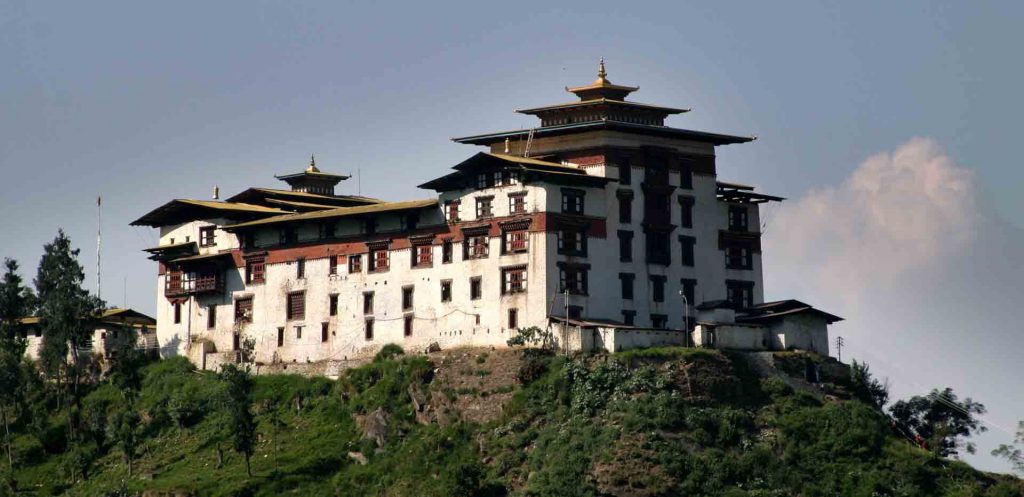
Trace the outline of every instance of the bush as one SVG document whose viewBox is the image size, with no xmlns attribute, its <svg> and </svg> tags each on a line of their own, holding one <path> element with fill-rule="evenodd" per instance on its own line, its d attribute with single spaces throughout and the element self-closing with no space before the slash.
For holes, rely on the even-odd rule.
<svg viewBox="0 0 1024 497">
<path fill-rule="evenodd" d="M 379 352 L 375 355 L 374 360 L 376 362 L 393 359 L 398 356 L 404 355 L 404 350 L 397 344 L 390 343 L 383 346 Z"/>
</svg>

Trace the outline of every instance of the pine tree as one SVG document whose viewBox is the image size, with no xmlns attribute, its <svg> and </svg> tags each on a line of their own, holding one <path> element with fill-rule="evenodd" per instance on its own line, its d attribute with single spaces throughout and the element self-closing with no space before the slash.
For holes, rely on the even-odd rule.
<svg viewBox="0 0 1024 497">
<path fill-rule="evenodd" d="M 15 417 L 18 405 L 24 397 L 24 389 L 27 382 L 22 360 L 26 345 L 24 339 L 19 333 L 20 320 L 29 314 L 32 300 L 32 292 L 22 284 L 22 279 L 18 273 L 18 263 L 11 259 L 5 259 L 4 264 L 5 271 L 0 286 L 0 419 L 3 425 L 5 444 L 8 462 L 13 472 L 13 458 L 9 428 L 10 420 Z"/>
<path fill-rule="evenodd" d="M 253 381 L 248 371 L 237 368 L 233 363 L 223 366 L 219 376 L 225 384 L 227 418 L 226 427 L 235 451 L 244 455 L 248 477 L 252 477 L 250 459 L 255 447 L 256 435 L 256 428 L 254 419 L 251 409 Z"/>
</svg>

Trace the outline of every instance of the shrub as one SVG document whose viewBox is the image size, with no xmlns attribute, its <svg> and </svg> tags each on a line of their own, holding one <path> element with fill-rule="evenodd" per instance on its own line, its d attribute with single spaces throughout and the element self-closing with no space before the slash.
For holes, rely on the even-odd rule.
<svg viewBox="0 0 1024 497">
<path fill-rule="evenodd" d="M 379 352 L 375 356 L 373 361 L 377 362 L 394 359 L 396 357 L 404 354 L 404 350 L 397 344 L 390 343 L 383 346 Z"/>
</svg>

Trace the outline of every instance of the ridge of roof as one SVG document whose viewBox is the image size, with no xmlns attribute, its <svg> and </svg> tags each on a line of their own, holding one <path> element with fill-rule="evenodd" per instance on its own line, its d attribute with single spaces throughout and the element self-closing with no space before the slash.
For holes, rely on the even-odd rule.
<svg viewBox="0 0 1024 497">
<path fill-rule="evenodd" d="M 439 200 L 435 198 L 418 200 L 379 203 L 361 206 L 347 207 L 340 207 L 324 210 L 305 213 L 293 213 L 224 226 L 223 229 L 230 231 L 236 229 L 289 222 L 331 218 L 373 213 L 424 208 L 437 204 Z"/>
<path fill-rule="evenodd" d="M 531 115 L 542 111 L 566 108 L 598 105 L 603 104 L 621 105 L 647 109 L 664 111 L 669 114 L 676 114 L 689 112 L 693 109 L 685 108 L 675 108 L 630 101 L 610 99 L 602 97 L 602 98 L 593 99 L 549 105 L 524 109 L 518 109 L 514 112 Z"/>
</svg>

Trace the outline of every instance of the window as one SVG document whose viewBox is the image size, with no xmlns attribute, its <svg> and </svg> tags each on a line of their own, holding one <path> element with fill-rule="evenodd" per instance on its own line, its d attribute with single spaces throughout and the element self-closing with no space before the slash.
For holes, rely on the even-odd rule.
<svg viewBox="0 0 1024 497">
<path fill-rule="evenodd" d="M 239 242 L 241 248 L 246 249 L 251 249 L 256 248 L 256 240 L 255 233 L 251 232 L 245 232 L 237 235 Z"/>
<path fill-rule="evenodd" d="M 368 341 L 373 340 L 374 336 L 374 318 L 366 318 L 364 322 L 364 339 Z"/>
<path fill-rule="evenodd" d="M 568 291 L 570 294 L 587 295 L 587 271 L 586 267 L 575 265 L 571 265 L 565 264 L 560 266 L 560 292 L 564 292 Z"/>
<path fill-rule="evenodd" d="M 287 227 L 279 229 L 279 243 L 283 245 L 296 243 L 298 239 L 296 229 L 292 227 Z"/>
<path fill-rule="evenodd" d="M 513 308 L 508 310 L 508 329 L 518 329 L 518 309 Z"/>
<path fill-rule="evenodd" d="M 523 292 L 527 290 L 527 267 L 523 265 L 512 267 L 502 268 L 502 294 L 509 294 Z"/>
<path fill-rule="evenodd" d="M 680 282 L 682 287 L 683 295 L 690 306 L 696 305 L 695 298 L 695 287 L 697 283 L 697 280 L 684 278 Z"/>
<path fill-rule="evenodd" d="M 296 337 L 297 340 L 301 340 L 303 327 L 301 326 L 294 326 Z"/>
<path fill-rule="evenodd" d="M 330 255 L 329 258 L 329 275 L 338 275 L 338 255 Z"/>
<path fill-rule="evenodd" d="M 651 314 L 651 319 L 652 327 L 656 329 L 667 329 L 667 316 L 663 314 Z"/>
<path fill-rule="evenodd" d="M 414 287 L 412 286 L 404 286 L 402 289 L 402 307 L 403 311 L 410 311 L 413 309 L 414 303 L 413 305 Z"/>
<path fill-rule="evenodd" d="M 444 264 L 453 263 L 453 243 L 450 239 L 442 240 L 442 263 Z"/>
<path fill-rule="evenodd" d="M 329 323 L 323 322 L 321 325 L 321 342 L 326 343 L 329 338 Z"/>
<path fill-rule="evenodd" d="M 487 258 L 489 250 L 489 239 L 487 235 L 477 235 L 473 236 L 469 236 L 464 244 L 465 256 L 466 259 L 470 259 Z"/>
<path fill-rule="evenodd" d="M 752 251 L 747 247 L 735 246 L 725 247 L 725 266 L 727 269 L 750 270 L 752 269 Z"/>
<path fill-rule="evenodd" d="M 363 292 L 363 311 L 364 315 L 372 315 L 374 311 L 374 292 Z"/>
<path fill-rule="evenodd" d="M 524 252 L 528 252 L 528 232 L 524 229 L 503 231 L 503 253 L 507 254 Z"/>
<path fill-rule="evenodd" d="M 633 243 L 633 232 L 629 231 L 618 231 L 620 262 L 629 262 L 633 260 L 633 252 L 632 247 Z"/>
<path fill-rule="evenodd" d="M 379 249 L 371 250 L 369 253 L 369 272 L 378 272 L 387 271 L 389 267 L 389 250 L 386 248 L 381 248 Z"/>
<path fill-rule="evenodd" d="M 419 245 L 414 245 L 412 252 L 413 256 L 412 267 L 428 267 L 432 266 L 432 245 L 428 244 L 423 244 Z"/>
<path fill-rule="evenodd" d="M 617 194 L 619 205 L 619 222 L 623 224 L 628 224 L 632 222 L 633 192 L 628 190 L 619 190 Z"/>
<path fill-rule="evenodd" d="M 261 284 L 265 282 L 265 259 L 261 257 L 262 258 L 251 258 L 246 260 L 246 284 Z"/>
<path fill-rule="evenodd" d="M 623 160 L 623 163 L 619 165 L 618 169 L 619 175 L 619 180 L 621 184 L 627 185 L 631 184 L 632 174 L 632 167 L 628 160 Z"/>
<path fill-rule="evenodd" d="M 693 228 L 693 215 L 694 197 L 688 196 L 679 196 L 678 199 L 681 210 L 681 218 L 680 223 L 681 227 L 689 229 Z"/>
<path fill-rule="evenodd" d="M 441 286 L 441 302 L 450 302 L 452 299 L 452 280 L 443 280 L 440 282 Z"/>
<path fill-rule="evenodd" d="M 277 330 L 277 347 L 280 347 L 279 348 L 284 346 L 284 333 L 285 329 L 283 327 L 279 327 Z"/>
<path fill-rule="evenodd" d="M 338 304 L 339 300 L 338 298 L 338 294 L 330 294 L 329 297 L 329 316 L 337 316 L 338 312 Z"/>
<path fill-rule="evenodd" d="M 568 308 L 568 319 L 581 319 L 582 313 L 582 307 L 577 305 L 569 305 Z"/>
<path fill-rule="evenodd" d="M 694 249 L 696 240 L 694 237 L 686 236 L 680 236 L 679 239 L 681 246 L 681 264 L 684 266 L 691 267 L 695 265 L 695 260 Z"/>
<path fill-rule="evenodd" d="M 584 211 L 584 192 L 580 190 L 564 188 L 562 190 L 562 213 L 577 214 L 583 215 Z"/>
<path fill-rule="evenodd" d="M 322 240 L 331 239 L 335 237 L 336 229 L 336 222 L 323 222 L 319 224 L 318 236 Z"/>
<path fill-rule="evenodd" d="M 662 275 L 651 275 L 650 277 L 652 292 L 652 300 L 655 302 L 664 302 L 665 298 L 665 287 L 666 277 Z"/>
<path fill-rule="evenodd" d="M 524 214 L 526 211 L 526 207 L 525 200 L 526 192 L 519 193 L 509 194 L 509 212 L 512 214 Z"/>
<path fill-rule="evenodd" d="M 620 273 L 619 275 L 621 286 L 621 294 L 623 299 L 628 300 L 632 300 L 634 297 L 634 287 L 635 275 L 631 273 Z"/>
<path fill-rule="evenodd" d="M 444 204 L 444 210 L 447 223 L 456 223 L 460 221 L 459 216 L 459 210 L 460 202 L 456 200 L 446 201 Z"/>
<path fill-rule="evenodd" d="M 492 204 L 493 196 L 488 196 L 486 197 L 480 197 L 476 198 L 476 215 L 477 219 L 483 219 L 493 217 L 493 211 Z"/>
<path fill-rule="evenodd" d="M 413 231 L 417 228 L 420 218 L 420 214 L 417 212 L 411 212 L 402 217 L 403 229 L 407 231 Z"/>
<path fill-rule="evenodd" d="M 471 300 L 478 300 L 482 298 L 482 279 L 480 276 L 470 277 L 470 296 Z"/>
<path fill-rule="evenodd" d="M 493 186 L 493 181 L 492 183 L 493 178 L 490 174 L 484 173 L 480 173 L 477 177 L 477 188 L 482 189 L 487 188 Z"/>
<path fill-rule="evenodd" d="M 410 314 L 404 316 L 403 325 L 403 331 L 405 337 L 409 337 L 413 335 L 414 316 Z"/>
<path fill-rule="evenodd" d="M 300 258 L 296 260 L 296 279 L 305 279 L 305 258 Z"/>
<path fill-rule="evenodd" d="M 650 232 L 646 234 L 647 242 L 647 262 L 651 264 L 670 265 L 670 260 L 669 241 L 668 234 L 664 232 Z"/>
<path fill-rule="evenodd" d="M 202 247 L 209 247 L 215 245 L 215 232 L 216 228 L 211 226 L 212 227 L 204 227 L 200 228 L 199 233 L 199 245 Z"/>
<path fill-rule="evenodd" d="M 622 312 L 623 320 L 623 324 L 629 326 L 635 326 L 635 321 L 636 311 L 632 310 L 623 310 Z"/>
<path fill-rule="evenodd" d="M 365 234 L 376 234 L 377 230 L 377 219 L 372 217 L 364 220 L 363 226 Z"/>
<path fill-rule="evenodd" d="M 558 231 L 558 253 L 561 254 L 575 256 L 586 256 L 587 252 L 587 243 L 586 234 L 583 230 L 575 229 L 569 229 Z"/>
<path fill-rule="evenodd" d="M 207 308 L 207 329 L 214 329 L 216 326 L 216 313 L 217 307 L 214 305 L 208 305 Z"/>
<path fill-rule="evenodd" d="M 683 161 L 680 166 L 680 188 L 687 189 L 693 189 L 693 179 L 692 166 L 689 162 Z"/>
<path fill-rule="evenodd" d="M 173 320 L 174 324 L 181 324 L 181 307 L 182 307 L 180 302 L 175 302 L 173 305 Z"/>
<path fill-rule="evenodd" d="M 252 322 L 253 302 L 253 297 L 244 297 L 236 300 L 235 303 L 235 313 L 234 317 L 236 323 L 248 322 Z"/>
<path fill-rule="evenodd" d="M 735 280 L 726 280 L 727 299 L 741 309 L 750 308 L 753 304 L 753 292 L 754 282 Z"/>
<path fill-rule="evenodd" d="M 305 315 L 305 292 L 292 292 L 287 295 L 286 320 L 299 320 L 304 319 Z"/>
<path fill-rule="evenodd" d="M 362 255 L 351 255 L 348 259 L 348 269 L 349 273 L 362 273 Z"/>
<path fill-rule="evenodd" d="M 731 205 L 728 211 L 728 227 L 730 231 L 739 231 L 744 232 L 748 231 L 748 211 L 745 206 Z"/>
</svg>

